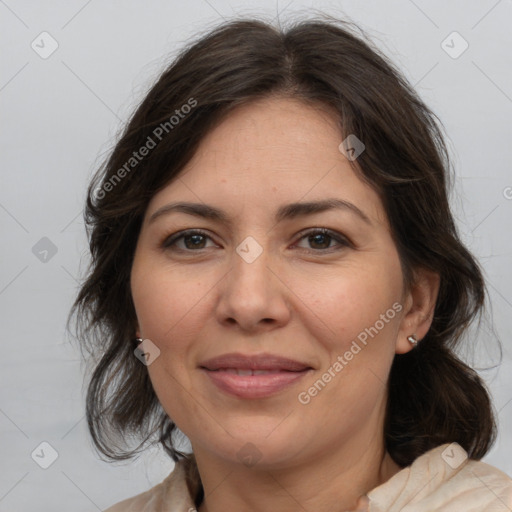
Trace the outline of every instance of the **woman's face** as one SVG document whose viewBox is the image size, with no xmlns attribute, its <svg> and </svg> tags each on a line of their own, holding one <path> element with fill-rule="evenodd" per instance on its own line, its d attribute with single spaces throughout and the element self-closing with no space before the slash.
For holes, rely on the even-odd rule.
<svg viewBox="0 0 512 512">
<path fill-rule="evenodd" d="M 292 99 L 263 99 L 236 109 L 202 141 L 200 148 L 180 176 L 154 196 L 148 206 L 136 249 L 131 278 L 131 287 L 138 320 L 138 335 L 145 339 L 149 373 L 155 391 L 166 412 L 198 450 L 236 463 L 248 458 L 270 467 L 284 466 L 343 449 L 348 457 L 381 442 L 386 399 L 386 382 L 394 354 L 409 350 L 404 316 L 408 295 L 404 293 L 400 262 L 383 206 L 376 192 L 358 178 L 339 148 L 342 139 L 335 119 L 327 112 Z M 202 367 L 212 358 L 230 353 L 252 356 L 264 354 L 292 359 L 308 370 L 291 372 L 281 364 L 260 374 L 247 376 Z M 161 211 L 172 203 L 192 203 L 196 208 L 179 207 Z M 241 366 L 238 360 L 217 364 Z"/>
</svg>

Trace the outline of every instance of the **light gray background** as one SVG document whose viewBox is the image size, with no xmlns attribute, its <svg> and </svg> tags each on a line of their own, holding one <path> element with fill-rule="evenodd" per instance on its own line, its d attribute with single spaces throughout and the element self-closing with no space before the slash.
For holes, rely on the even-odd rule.
<svg viewBox="0 0 512 512">
<path fill-rule="evenodd" d="M 0 361 L 0 428 L 1 434 L 0 511 L 96 511 L 157 484 L 172 468 L 172 463 L 156 450 L 125 466 L 102 463 L 91 448 L 83 415 L 83 370 L 79 354 L 71 344 L 63 326 L 88 257 L 82 214 L 87 181 L 113 144 L 116 133 L 166 63 L 186 41 L 217 22 L 241 14 L 266 14 L 272 19 L 279 10 L 281 19 L 311 7 L 358 22 L 402 69 L 446 126 L 457 174 L 453 202 L 463 238 L 483 264 L 489 284 L 495 328 L 481 347 L 494 362 L 496 350 L 486 348 L 497 337 L 502 338 L 504 353 L 502 368 L 482 373 L 492 390 L 500 423 L 500 438 L 485 460 L 512 475 L 512 348 L 511 237 L 512 189 L 510 123 L 512 116 L 512 2 L 508 0 L 457 1 L 389 0 L 321 2 L 281 1 L 247 2 L 219 0 L 159 1 L 0 1 L 1 72 L 0 83 L 2 165 L 0 196 L 1 249 L 0 298 L 3 355 Z M 44 471 L 31 458 L 32 451 L 45 440 L 58 452 L 58 459 Z M 458 59 L 448 55 L 440 44 L 456 30 L 470 46 Z M 57 51 L 44 60 L 30 46 L 46 30 L 58 43 Z M 43 263 L 31 250 L 42 237 L 48 237 L 58 251 Z M 447 40 L 458 51 L 461 40 Z"/>
</svg>

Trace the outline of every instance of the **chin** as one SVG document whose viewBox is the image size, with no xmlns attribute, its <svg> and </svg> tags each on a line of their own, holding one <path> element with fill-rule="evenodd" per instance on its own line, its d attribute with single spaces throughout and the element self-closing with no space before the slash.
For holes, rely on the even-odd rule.
<svg viewBox="0 0 512 512">
<path fill-rule="evenodd" d="M 272 430 L 277 424 L 269 425 L 268 421 L 264 428 L 253 431 L 255 429 L 248 429 L 244 435 L 237 435 L 234 439 L 228 435 L 216 446 L 218 456 L 237 464 L 241 464 L 251 469 L 271 470 L 282 469 L 298 463 L 297 458 L 304 454 L 305 445 L 297 443 L 299 437 L 297 433 L 287 432 L 283 430 L 278 434 Z"/>
</svg>

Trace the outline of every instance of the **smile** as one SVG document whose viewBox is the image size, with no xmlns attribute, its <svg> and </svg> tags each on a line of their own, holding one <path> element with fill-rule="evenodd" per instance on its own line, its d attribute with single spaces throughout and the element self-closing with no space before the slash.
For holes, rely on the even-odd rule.
<svg viewBox="0 0 512 512">
<path fill-rule="evenodd" d="M 200 370 L 207 375 L 209 381 L 214 384 L 217 388 L 225 393 L 238 398 L 251 399 L 256 399 L 268 397 L 276 394 L 288 387 L 297 382 L 312 370 L 310 368 L 300 371 L 236 369 L 232 368 L 213 370 L 204 369 Z"/>
</svg>

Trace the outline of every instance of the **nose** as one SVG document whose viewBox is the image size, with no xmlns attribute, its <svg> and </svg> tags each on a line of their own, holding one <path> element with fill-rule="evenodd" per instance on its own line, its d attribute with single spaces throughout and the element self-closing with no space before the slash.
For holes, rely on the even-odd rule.
<svg viewBox="0 0 512 512">
<path fill-rule="evenodd" d="M 245 260 L 234 251 L 231 269 L 219 284 L 219 296 L 216 311 L 217 320 L 225 326 L 238 329 L 241 331 L 254 333 L 268 331 L 286 325 L 291 316 L 290 303 L 287 299 L 289 291 L 272 262 L 266 250 L 257 259 L 251 262 Z"/>
</svg>

